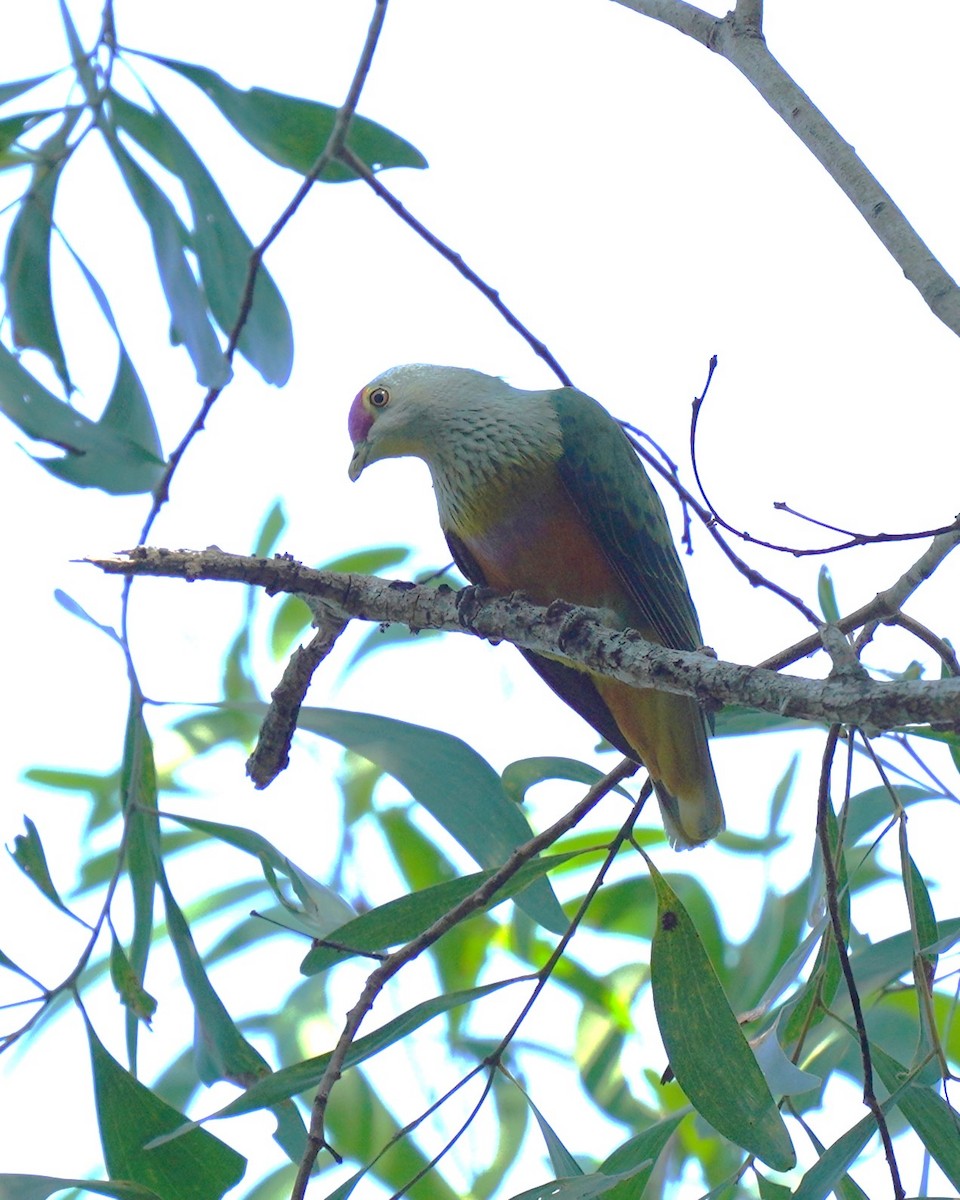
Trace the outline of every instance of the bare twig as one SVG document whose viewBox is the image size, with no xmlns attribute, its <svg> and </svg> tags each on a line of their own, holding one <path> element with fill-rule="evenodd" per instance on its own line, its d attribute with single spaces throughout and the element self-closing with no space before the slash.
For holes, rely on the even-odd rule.
<svg viewBox="0 0 960 1200">
<path fill-rule="evenodd" d="M 265 253 L 290 221 L 317 180 L 329 164 L 337 159 L 345 144 L 345 139 L 371 65 L 385 18 L 388 0 L 374 0 L 374 7 L 363 48 L 347 95 L 336 116 L 324 149 L 305 176 L 292 198 L 260 243 L 253 250 L 248 261 L 246 279 L 240 296 L 238 315 L 229 334 L 224 354 L 228 362 L 232 362 L 240 336 L 250 315 L 256 280 Z M 140 542 L 145 541 L 160 510 L 168 498 L 171 479 L 194 438 L 203 428 L 211 409 L 227 385 L 223 384 L 208 390 L 194 419 L 178 445 L 170 455 L 164 472 L 154 490 L 153 502 L 140 535 Z"/>
<path fill-rule="evenodd" d="M 725 662 L 702 653 L 667 648 L 646 641 L 634 631 L 604 627 L 601 613 L 558 601 L 545 609 L 528 603 L 520 595 L 499 596 L 485 589 L 468 587 L 459 592 L 353 574 L 312 570 L 287 557 L 268 559 L 228 554 L 215 548 L 200 552 L 157 550 L 141 547 L 124 556 L 89 561 L 108 573 L 243 582 L 265 589 L 268 593 L 287 592 L 316 596 L 345 617 L 472 634 L 491 640 L 505 640 L 538 653 L 564 657 L 597 673 L 632 684 L 696 697 L 703 702 L 742 704 L 793 717 L 825 723 L 856 724 L 878 730 L 911 724 L 960 722 L 960 678 L 941 680 L 876 681 L 866 678 L 810 679 L 779 674 L 771 670 Z"/>
<path fill-rule="evenodd" d="M 348 1051 L 362 1022 L 382 988 L 406 963 L 410 962 L 466 917 L 483 908 L 494 895 L 523 865 L 577 824 L 613 787 L 636 771 L 638 765 L 626 759 L 591 788 L 576 806 L 546 830 L 515 850 L 506 863 L 479 888 L 451 909 L 420 935 L 392 954 L 371 973 L 353 1009 L 348 1013 L 344 1028 L 317 1089 L 312 1112 L 307 1146 L 300 1164 L 291 1200 L 303 1200 L 311 1171 L 319 1153 L 327 1144 L 325 1138 L 325 1115 L 331 1091 L 340 1074 Z"/>
<path fill-rule="evenodd" d="M 890 587 L 880 592 L 869 602 L 837 622 L 837 626 L 843 633 L 850 633 L 862 627 L 873 628 L 896 615 L 913 592 L 932 575 L 943 560 L 960 542 L 960 528 L 953 528 L 937 535 L 919 559 Z M 798 642 L 759 664 L 764 668 L 779 670 L 820 649 L 822 645 L 819 635 L 813 635 Z"/>
<path fill-rule="evenodd" d="M 569 377 L 549 349 L 501 300 L 499 292 L 490 285 L 465 262 L 461 255 L 445 243 L 411 213 L 405 206 L 345 144 L 338 153 L 340 160 L 363 179 L 379 198 L 421 238 L 447 261 L 490 302 L 511 328 L 520 334 L 537 356 L 543 360 L 564 386 L 573 386 Z"/>
</svg>

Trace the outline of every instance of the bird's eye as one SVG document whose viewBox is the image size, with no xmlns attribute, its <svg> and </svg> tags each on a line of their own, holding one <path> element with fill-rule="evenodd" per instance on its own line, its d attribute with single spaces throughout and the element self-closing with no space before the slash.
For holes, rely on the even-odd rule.
<svg viewBox="0 0 960 1200">
<path fill-rule="evenodd" d="M 389 403 L 390 395 L 389 391 L 383 387 L 377 387 L 369 393 L 368 399 L 371 406 L 378 409 L 382 409 Z"/>
</svg>

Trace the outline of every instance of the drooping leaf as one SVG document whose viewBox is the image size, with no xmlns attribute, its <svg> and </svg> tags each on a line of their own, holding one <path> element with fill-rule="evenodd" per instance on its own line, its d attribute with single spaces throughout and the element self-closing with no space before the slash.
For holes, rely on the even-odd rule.
<svg viewBox="0 0 960 1200">
<path fill-rule="evenodd" d="M 19 868 L 34 884 L 43 895 L 62 912 L 82 925 L 86 924 L 64 904 L 52 879 L 48 867 L 45 854 L 38 830 L 30 818 L 24 815 L 23 819 L 26 833 L 15 835 L 11 856 Z"/>
<path fill-rule="evenodd" d="M 114 936 L 111 941 L 110 962 L 110 973 L 113 984 L 125 1007 L 139 1020 L 149 1025 L 157 1007 L 157 1001 L 144 989 L 140 980 L 133 970 L 120 942 Z"/>
<path fill-rule="evenodd" d="M 182 1125 L 184 1118 L 120 1066 L 106 1050 L 88 1022 L 87 1030 L 93 1069 L 95 1100 L 104 1158 L 109 1175 L 114 1179 L 133 1182 L 156 1193 L 163 1200 L 218 1200 L 242 1178 L 247 1163 L 238 1153 L 205 1130 L 193 1128 L 182 1137 L 147 1150 L 145 1146 L 160 1136 Z"/>
<path fill-rule="evenodd" d="M 0 83 L 0 106 L 52 78 L 55 71 L 19 81 Z"/>
<path fill-rule="evenodd" d="M 133 903 L 133 929 L 128 952 L 128 963 L 133 977 L 142 988 L 152 942 L 154 900 L 161 852 L 157 813 L 157 782 L 152 740 L 143 718 L 141 697 L 132 693 L 129 706 L 120 775 L 120 794 L 126 821 L 126 867 Z M 140 1023 L 136 1014 L 128 1009 L 126 1016 L 126 1047 L 131 1070 L 136 1072 L 138 1039 Z"/>
<path fill-rule="evenodd" d="M 117 125 L 182 182 L 194 217 L 190 244 L 197 257 L 203 288 L 210 308 L 221 329 L 229 336 L 238 319 L 253 247 L 208 170 L 182 133 L 158 106 L 152 113 L 114 92 L 109 99 Z M 238 349 L 268 382 L 281 387 L 288 380 L 293 360 L 293 332 L 289 314 L 280 292 L 265 266 L 259 263 L 250 308 L 238 339 Z"/>
<path fill-rule="evenodd" d="M 519 981 L 513 978 L 433 998 L 417 1005 L 369 1034 L 355 1040 L 346 1055 L 343 1066 L 344 1071 L 372 1057 L 387 1047 L 395 1044 L 431 1020 L 455 1008 L 482 998 Z M 245 1092 L 202 1120 L 208 1120 L 240 1115 L 273 1106 L 318 1085 L 332 1056 L 329 1052 L 277 1071 L 249 1087 Z M 181 1128 L 193 1128 L 193 1123 Z"/>
<path fill-rule="evenodd" d="M 599 1172 L 612 1176 L 622 1172 L 638 1172 L 630 1175 L 630 1186 L 624 1184 L 620 1191 L 615 1189 L 607 1194 L 607 1200 L 631 1200 L 642 1195 L 657 1160 L 687 1112 L 680 1112 L 654 1124 L 630 1139 L 611 1153 L 600 1165 Z"/>
<path fill-rule="evenodd" d="M 244 91 L 233 86 L 215 72 L 205 67 L 155 55 L 144 55 L 188 79 L 205 93 L 242 137 L 270 160 L 303 174 L 310 170 L 325 147 L 337 116 L 337 108 L 325 104 L 256 87 Z M 426 168 L 426 160 L 411 144 L 373 121 L 354 115 L 346 139 L 350 149 L 374 171 L 395 167 Z M 331 162 L 320 177 L 324 181 L 337 182 L 355 179 L 357 175 L 338 162 Z"/>
<path fill-rule="evenodd" d="M 190 829 L 197 830 L 256 857 L 260 861 L 267 882 L 277 898 L 289 912 L 307 917 L 310 923 L 304 928 L 312 937 L 321 938 L 355 917 L 354 909 L 334 891 L 308 876 L 260 834 L 248 829 L 165 812 L 165 818 L 176 821 Z M 303 907 L 299 909 L 292 905 L 280 889 L 277 879 L 277 874 L 288 879 Z"/>
<path fill-rule="evenodd" d="M 872 1041 L 870 1050 L 872 1063 L 888 1091 L 896 1094 L 898 1107 L 954 1187 L 960 1191 L 960 1113 L 932 1088 L 918 1083 L 904 1083 L 909 1073 L 903 1066 Z"/>
<path fill-rule="evenodd" d="M 95 486 L 111 494 L 124 495 L 151 491 L 163 473 L 164 463 L 109 425 L 91 420 L 51 393 L 30 374 L 7 349 L 0 344 L 0 409 L 30 437 L 53 445 L 65 451 L 65 458 L 36 460 L 45 468 L 79 486 Z"/>
<path fill-rule="evenodd" d="M 198 382 L 205 387 L 222 387 L 230 378 L 231 370 L 207 316 L 207 299 L 190 266 L 185 253 L 186 233 L 170 199 L 114 136 L 108 142 L 126 185 L 149 230 L 161 284 L 170 312 L 175 340 L 184 344 L 195 367 Z"/>
<path fill-rule="evenodd" d="M 61 607 L 72 615 L 85 622 L 107 635 L 113 641 L 119 643 L 120 639 L 118 633 L 111 627 L 105 625 L 95 619 L 69 594 L 58 588 L 54 592 L 54 598 Z"/>
<path fill-rule="evenodd" d="M 648 862 L 658 901 L 656 930 L 652 941 L 650 963 L 652 992 L 658 1023 L 673 1073 L 696 1110 L 722 1134 L 777 1170 L 790 1170 L 797 1161 L 789 1136 L 756 1058 L 747 1043 L 692 921 L 675 893 L 652 864 Z"/>
<path fill-rule="evenodd" d="M 570 758 L 544 756 L 527 758 L 510 763 L 502 772 L 501 779 L 505 791 L 517 803 L 523 803 L 529 789 L 539 783 L 549 779 L 557 779 L 575 782 L 590 787 L 603 778 L 605 773 L 590 765 Z M 618 785 L 613 790 L 632 802 L 632 798 L 624 788 Z"/>
<path fill-rule="evenodd" d="M 577 1161 L 561 1140 L 522 1086 L 514 1080 L 515 1085 L 528 1104 L 537 1122 L 546 1147 L 552 1168 L 558 1176 L 582 1177 L 585 1173 Z"/>
<path fill-rule="evenodd" d="M 506 796 L 495 770 L 463 741 L 449 734 L 385 717 L 345 711 L 302 707 L 298 727 L 332 739 L 371 761 L 400 781 L 417 801 L 429 811 L 482 867 L 494 869 L 504 864 L 515 848 L 529 840 L 533 833 L 519 809 Z M 542 925 L 555 932 L 564 932 L 568 923 L 547 879 L 537 880 L 516 899 L 519 906 Z"/>
<path fill-rule="evenodd" d="M 72 387 L 53 308 L 50 259 L 54 201 L 62 170 L 68 160 L 67 140 L 77 119 L 76 113 L 68 114 L 60 128 L 44 142 L 37 153 L 30 184 L 11 227 L 4 258 L 3 274 L 6 296 L 6 304 L 14 345 L 21 349 L 36 349 L 51 362 L 68 395 Z"/>
</svg>

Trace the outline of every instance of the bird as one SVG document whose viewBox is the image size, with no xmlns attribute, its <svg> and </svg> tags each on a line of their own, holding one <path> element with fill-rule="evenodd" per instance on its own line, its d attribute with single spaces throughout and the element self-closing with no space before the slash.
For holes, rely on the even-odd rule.
<svg viewBox="0 0 960 1200">
<path fill-rule="evenodd" d="M 504 593 L 520 592 L 539 606 L 561 600 L 602 610 L 607 624 L 636 630 L 643 638 L 675 649 L 694 650 L 703 646 L 699 622 L 661 500 L 622 428 L 600 403 L 573 387 L 521 391 L 499 378 L 464 367 L 410 364 L 389 368 L 361 389 L 349 409 L 348 432 L 354 447 L 348 475 L 355 482 L 370 462 L 409 455 L 423 459 L 431 473 L 441 527 L 457 567 L 470 582 Z M 521 653 L 552 690 L 622 754 L 644 766 L 653 784 L 669 843 L 677 850 L 702 845 L 724 829 L 724 812 L 709 749 L 705 715 L 694 698 L 636 686 L 602 676 L 561 659 L 521 649 Z"/>
</svg>

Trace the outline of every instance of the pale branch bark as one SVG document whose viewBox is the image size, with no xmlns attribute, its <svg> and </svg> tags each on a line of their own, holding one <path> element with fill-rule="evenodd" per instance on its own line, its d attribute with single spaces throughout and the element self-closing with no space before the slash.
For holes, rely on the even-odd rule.
<svg viewBox="0 0 960 1200">
<path fill-rule="evenodd" d="M 845 193 L 935 315 L 956 334 L 960 335 L 960 288 L 909 223 L 902 211 L 863 163 L 852 145 L 845 141 L 768 49 L 756 20 L 760 4 L 738 3 L 736 9 L 720 19 L 682 0 L 614 0 L 626 8 L 667 25 L 696 40 L 734 65 L 802 142 Z"/>
<path fill-rule="evenodd" d="M 346 573 L 316 571 L 285 555 L 270 559 L 229 554 L 215 547 L 200 552 L 139 547 L 121 556 L 85 560 L 108 573 L 239 582 L 263 588 L 269 594 L 284 592 L 319 598 L 331 614 L 368 621 L 404 624 L 415 630 L 426 628 L 472 634 L 490 640 L 504 640 L 537 653 L 558 656 L 600 674 L 632 684 L 695 697 L 708 705 L 739 704 L 809 721 L 857 725 L 871 732 L 922 722 L 960 728 L 960 679 L 929 681 L 875 681 L 865 676 L 815 679 L 783 675 L 768 669 L 720 661 L 704 653 L 674 650 L 645 641 L 634 630 L 617 630 L 602 625 L 600 613 L 558 601 L 546 608 L 534 606 L 517 594 L 503 596 L 472 587 L 459 591 Z"/>
</svg>

